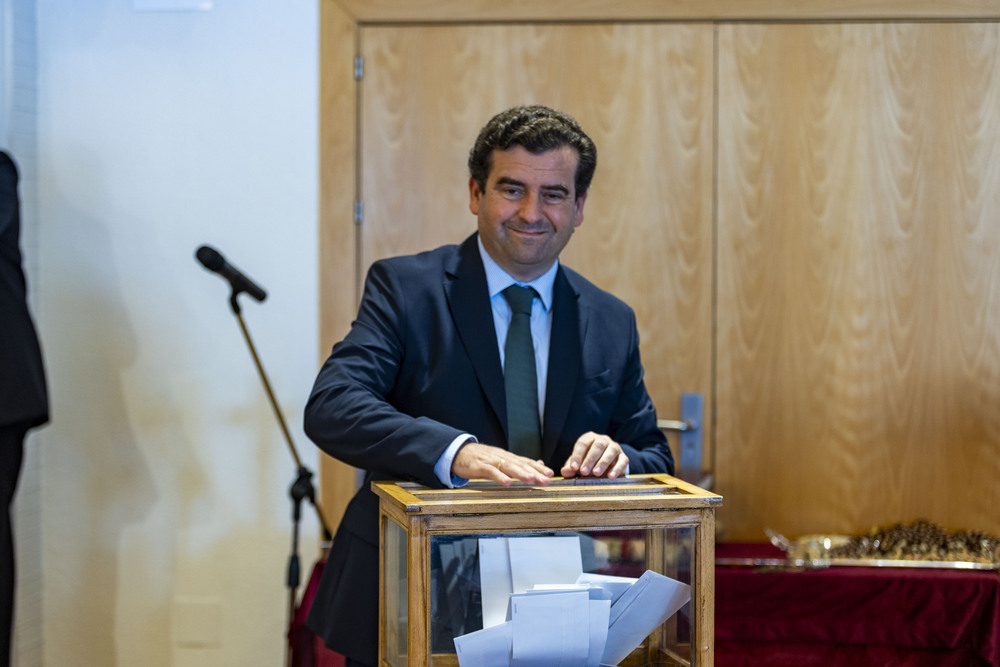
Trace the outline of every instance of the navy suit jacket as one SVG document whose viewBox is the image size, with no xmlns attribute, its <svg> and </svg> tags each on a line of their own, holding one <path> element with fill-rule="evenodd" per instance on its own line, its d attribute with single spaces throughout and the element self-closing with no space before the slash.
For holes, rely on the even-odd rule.
<svg viewBox="0 0 1000 667">
<path fill-rule="evenodd" d="M 345 511 L 307 623 L 331 648 L 360 661 L 375 665 L 377 656 L 378 499 L 370 489 L 371 480 L 413 480 L 431 487 L 442 487 L 433 467 L 452 440 L 467 432 L 485 444 L 507 447 L 504 381 L 485 275 L 475 234 L 459 246 L 451 245 L 416 255 L 378 261 L 370 268 L 358 316 L 344 340 L 336 344 L 317 378 L 305 412 L 305 432 L 322 449 L 339 460 L 368 471 L 364 483 Z M 554 282 L 549 366 L 542 431 L 542 454 L 547 465 L 558 471 L 569 456 L 578 437 L 588 431 L 606 434 L 621 444 L 629 458 L 630 473 L 673 472 L 673 459 L 644 384 L 635 317 L 632 308 L 562 265 Z"/>
<path fill-rule="evenodd" d="M 42 355 L 34 326 L 29 313 L 19 240 L 20 236 L 19 200 L 17 191 L 18 175 L 14 161 L 5 153 L 0 150 L 0 426 L 16 424 L 32 427 L 46 422 L 48 418 L 48 402 Z"/>
</svg>

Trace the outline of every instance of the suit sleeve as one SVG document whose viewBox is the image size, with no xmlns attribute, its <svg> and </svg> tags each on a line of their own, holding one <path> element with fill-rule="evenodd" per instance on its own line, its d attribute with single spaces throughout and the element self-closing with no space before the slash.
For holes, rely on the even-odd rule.
<svg viewBox="0 0 1000 667">
<path fill-rule="evenodd" d="M 399 275 L 390 262 L 376 262 L 369 271 L 358 315 L 345 339 L 335 345 L 331 354 L 320 370 L 305 410 L 305 432 L 320 448 L 341 461 L 385 477 L 414 480 L 433 488 L 442 486 L 432 468 L 446 448 L 462 431 L 431 419 L 407 414 L 396 407 L 391 397 L 406 354 L 405 343 L 408 324 L 408 306 L 424 301 L 413 294 L 407 295 L 404 286 L 411 282 Z"/>
<path fill-rule="evenodd" d="M 4 152 L 0 150 L 0 234 L 7 232 L 14 224 L 18 205 L 17 192 L 18 174 L 13 160 Z"/>
<path fill-rule="evenodd" d="M 665 436 L 657 424 L 656 410 L 644 384 L 644 372 L 640 358 L 638 333 L 633 313 L 630 308 L 631 332 L 623 377 L 622 386 L 612 420 L 611 432 L 607 434 L 621 444 L 629 458 L 629 474 L 674 473 L 674 460 Z"/>
</svg>

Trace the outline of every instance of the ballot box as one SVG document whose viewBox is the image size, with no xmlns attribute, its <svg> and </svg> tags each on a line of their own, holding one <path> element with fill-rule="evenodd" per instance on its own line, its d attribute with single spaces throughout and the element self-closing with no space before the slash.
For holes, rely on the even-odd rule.
<svg viewBox="0 0 1000 667">
<path fill-rule="evenodd" d="M 723 498 L 672 476 L 654 473 L 617 479 L 555 479 L 547 486 L 503 485 L 475 479 L 461 489 L 433 489 L 414 483 L 376 482 L 371 486 L 380 499 L 380 667 L 553 664 L 650 666 L 669 665 L 714 665 L 714 567 L 715 511 Z"/>
</svg>

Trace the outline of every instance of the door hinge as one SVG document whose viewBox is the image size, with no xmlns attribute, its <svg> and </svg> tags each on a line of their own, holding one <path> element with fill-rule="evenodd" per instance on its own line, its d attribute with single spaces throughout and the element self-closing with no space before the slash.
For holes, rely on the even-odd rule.
<svg viewBox="0 0 1000 667">
<path fill-rule="evenodd" d="M 355 80 L 359 81 L 363 78 L 364 68 L 364 63 L 363 56 L 357 55 L 355 58 L 354 70 L 354 74 Z"/>
<path fill-rule="evenodd" d="M 354 207 L 354 221 L 356 225 L 362 225 L 364 220 L 363 215 L 363 202 L 360 200 L 356 200 Z"/>
</svg>

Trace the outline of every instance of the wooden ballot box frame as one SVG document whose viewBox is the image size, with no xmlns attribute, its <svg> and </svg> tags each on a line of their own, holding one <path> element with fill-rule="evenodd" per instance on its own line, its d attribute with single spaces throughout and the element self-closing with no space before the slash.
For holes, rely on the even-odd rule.
<svg viewBox="0 0 1000 667">
<path fill-rule="evenodd" d="M 486 481 L 474 480 L 461 489 L 433 489 L 410 482 L 373 482 L 371 486 L 380 499 L 380 582 L 379 667 L 459 665 L 455 654 L 431 654 L 431 539 L 436 536 L 475 535 L 647 529 L 646 561 L 654 572 L 661 570 L 664 528 L 693 530 L 691 561 L 690 657 L 674 655 L 662 663 L 659 656 L 667 654 L 654 635 L 622 664 L 648 665 L 674 664 L 710 667 L 714 664 L 714 592 L 715 508 L 722 504 L 722 497 L 666 474 L 628 476 L 621 479 L 555 479 L 546 487 L 516 483 L 508 487 Z M 399 601 L 400 594 L 387 585 L 387 562 L 402 562 L 405 549 L 405 611 Z M 391 659 L 390 645 L 406 645 L 405 657 Z M 388 619 L 405 612 L 406 624 L 402 631 Z M 394 634 L 406 632 L 405 639 Z"/>
</svg>

